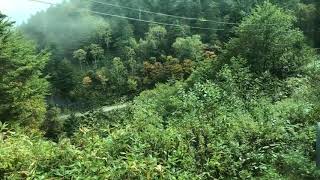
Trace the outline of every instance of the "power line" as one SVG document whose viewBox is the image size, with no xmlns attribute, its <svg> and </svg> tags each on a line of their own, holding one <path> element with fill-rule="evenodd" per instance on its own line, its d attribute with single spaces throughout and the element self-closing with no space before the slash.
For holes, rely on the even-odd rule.
<svg viewBox="0 0 320 180">
<path fill-rule="evenodd" d="M 158 24 L 161 25 L 167 26 L 184 27 L 188 27 L 194 29 L 211 30 L 215 30 L 219 31 L 224 30 L 226 29 L 219 29 L 209 28 L 205 28 L 193 26 L 185 25 L 181 25 L 175 24 L 165 23 L 153 21 L 151 21 L 139 19 L 123 16 L 117 15 L 112 14 L 104 13 L 99 12 L 90 10 L 86 10 L 86 11 L 96 14 L 104 15 L 114 17 L 126 19 L 137 21 L 148 23 Z"/>
<path fill-rule="evenodd" d="M 120 18 L 125 19 L 142 22 L 146 23 L 150 23 L 155 24 L 167 26 L 182 27 L 188 27 L 194 29 L 210 30 L 221 31 L 226 29 L 220 29 L 208 28 L 198 27 L 196 26 L 182 25 L 167 23 L 152 21 L 140 19 L 133 18 L 125 16 L 118 15 L 106 13 L 95 11 L 84 9 L 81 10 L 85 11 L 90 12 L 90 13 L 102 15 L 107 16 Z M 45 4 L 52 5 L 58 5 L 58 4 L 45 1 L 41 0 L 30 0 L 28 1 L 32 1 Z M 73 8 L 76 9 L 80 9 L 78 8 Z"/>
<path fill-rule="evenodd" d="M 175 24 L 159 22 L 155 21 L 144 20 L 142 19 L 138 19 L 130 17 L 118 15 L 106 13 L 95 11 L 90 10 L 86 9 L 82 9 L 84 11 L 90 12 L 90 13 L 102 15 L 107 16 L 120 18 L 125 19 L 142 22 L 146 23 L 150 23 L 162 25 L 166 26 L 183 27 L 188 27 L 194 29 L 211 30 L 222 31 L 226 29 L 224 29 L 206 28 L 194 26 L 184 25 Z M 59 5 L 56 3 L 54 3 L 42 0 L 29 0 L 27 1 L 32 1 L 44 4 L 53 5 Z M 304 32 L 320 32 L 320 31 L 301 31 Z M 124 6 L 112 5 L 118 7 L 122 7 Z M 125 7 L 129 9 L 135 9 L 133 8 Z M 96 1 L 94 0 L 87 0 L 90 1 Z M 195 18 L 188 18 L 191 19 L 197 19 Z M 250 24 L 253 25 L 259 25 L 257 24 Z M 75 9 L 79 9 L 81 8 L 73 8 Z M 150 11 L 145 11 L 148 12 L 152 12 Z M 270 25 L 272 24 L 268 24 L 266 25 Z M 107 3 L 105 4 L 110 4 L 108 3 Z M 181 17 L 179 16 L 178 16 L 176 17 Z M 251 25 L 249 24 L 248 24 L 246 25 Z M 137 10 L 136 8 L 135 10 Z M 237 24 L 236 22 L 235 24 Z"/>
<path fill-rule="evenodd" d="M 227 22 L 223 21 L 219 21 L 213 20 L 203 19 L 188 17 L 173 15 L 162 13 L 149 11 L 147 10 L 139 9 L 126 6 L 123 6 L 109 3 L 93 0 L 86 0 L 95 3 L 109 6 L 114 7 L 130 10 L 140 12 L 138 13 L 144 12 L 142 13 L 154 14 L 160 16 L 164 16 L 179 19 L 190 20 L 194 20 L 204 22 L 209 22 L 219 24 L 235 25 L 239 25 L 239 23 Z M 49 2 L 44 2 L 47 4 L 53 5 L 57 5 L 57 4 Z M 42 0 L 29 0 L 31 1 L 40 2 L 41 4 Z M 255 26 L 258 24 L 247 24 L 250 25 Z M 275 24 L 265 24 L 268 25 L 277 25 Z"/>
<path fill-rule="evenodd" d="M 193 20 L 205 22 L 211 22 L 221 24 L 238 25 L 238 23 L 227 22 L 211 20 L 203 19 L 188 17 L 173 15 L 167 14 L 156 12 L 154 12 L 146 10 L 133 8 L 125 6 L 117 5 L 109 3 L 97 1 L 95 0 L 87 0 L 98 4 L 106 5 L 108 6 L 120 8 L 135 11 L 142 12 L 150 14 L 154 14 L 160 16 L 172 17 L 172 18 L 188 20 Z"/>
<path fill-rule="evenodd" d="M 124 16 L 117 15 L 105 13 L 98 12 L 96 11 L 82 9 L 88 12 L 90 12 L 96 14 L 108 16 L 120 18 L 131 20 L 142 22 L 148 23 L 152 23 L 162 25 L 169 26 L 182 27 L 186 27 L 186 26 L 181 25 L 165 23 L 152 21 L 138 19 Z M 36 2 L 49 5 L 58 5 L 58 4 L 41 0 L 27 0 L 30 1 Z M 187 26 L 188 27 L 196 29 L 213 30 L 225 30 L 223 29 L 216 29 L 206 28 L 190 26 Z M 317 51 L 320 50 L 320 48 L 311 48 Z"/>
<path fill-rule="evenodd" d="M 58 4 L 50 2 L 39 0 L 29 0 L 27 1 L 31 1 L 40 3 L 50 5 L 58 5 Z"/>
<path fill-rule="evenodd" d="M 172 18 L 188 20 L 194 20 L 204 22 L 209 22 L 219 24 L 235 25 L 239 25 L 239 23 L 237 23 L 221 21 L 206 19 L 202 19 L 190 17 L 180 16 L 168 14 L 156 12 L 140 9 L 130 7 L 126 6 L 124 6 L 108 3 L 95 0 L 87 0 L 94 3 L 115 7 L 130 10 L 134 11 L 147 13 L 150 14 L 154 14 L 160 16 L 172 17 Z M 272 26 L 277 24 L 266 24 L 264 25 L 268 25 Z M 247 24 L 250 25 L 255 26 L 258 24 Z"/>
</svg>

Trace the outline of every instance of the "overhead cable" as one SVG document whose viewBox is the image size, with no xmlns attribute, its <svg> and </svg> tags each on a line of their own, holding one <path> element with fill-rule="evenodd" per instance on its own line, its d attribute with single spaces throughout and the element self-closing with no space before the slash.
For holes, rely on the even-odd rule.
<svg viewBox="0 0 320 180">
<path fill-rule="evenodd" d="M 194 26 L 185 25 L 173 24 L 169 23 L 165 23 L 153 21 L 146 20 L 133 18 L 124 16 L 117 15 L 113 14 L 97 12 L 98 11 L 87 10 L 87 11 L 92 13 L 97 14 L 108 16 L 120 18 L 131 20 L 143 22 L 148 23 L 157 24 L 167 26 L 184 27 L 188 27 L 194 29 L 210 30 L 214 30 L 219 31 L 226 30 L 224 29 L 207 28 L 206 28 Z"/>
<path fill-rule="evenodd" d="M 188 20 L 193 20 L 205 22 L 211 22 L 220 24 L 224 24 L 237 25 L 238 23 L 227 22 L 212 20 L 203 19 L 188 17 L 174 15 L 157 12 L 154 12 L 146 10 L 141 9 L 133 8 L 127 6 L 123 6 L 109 3 L 93 0 L 87 0 L 98 4 L 106 5 L 108 6 L 120 8 L 134 11 L 141 12 L 149 14 L 154 14 L 160 16 L 172 17 L 172 18 Z"/>
<path fill-rule="evenodd" d="M 160 22 L 154 21 L 152 21 L 140 19 L 124 16 L 113 14 L 100 12 L 86 9 L 74 8 L 75 9 L 76 9 L 88 12 L 95 14 L 97 14 L 105 16 L 120 18 L 125 19 L 142 22 L 146 23 L 150 23 L 155 24 L 167 26 L 180 27 L 188 27 L 192 29 L 213 30 L 218 31 L 226 30 L 225 29 L 221 29 L 209 28 L 195 26 L 183 25 L 167 23 Z M 41 0 L 30 0 L 28 1 L 32 1 L 45 4 L 52 5 L 58 5 L 58 4 Z"/>
<path fill-rule="evenodd" d="M 105 2 L 103 2 L 95 0 L 86 0 L 95 3 L 104 5 L 114 7 L 130 10 L 134 11 L 141 12 L 149 14 L 154 14 L 154 15 L 170 17 L 178 19 L 190 20 L 194 20 L 202 22 L 209 22 L 219 24 L 235 25 L 239 25 L 239 23 L 228 22 L 224 21 L 220 21 L 207 19 L 197 18 L 181 16 L 174 15 L 157 12 L 149 11 L 147 10 L 134 8 L 126 6 L 118 5 Z M 277 24 L 266 24 L 264 25 L 268 25 L 272 26 Z M 253 25 L 254 26 L 258 24 L 247 24 L 249 25 Z"/>
</svg>

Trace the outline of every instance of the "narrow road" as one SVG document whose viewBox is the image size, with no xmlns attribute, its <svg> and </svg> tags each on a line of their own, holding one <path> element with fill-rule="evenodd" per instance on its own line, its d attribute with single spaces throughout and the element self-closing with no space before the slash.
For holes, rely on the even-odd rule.
<svg viewBox="0 0 320 180">
<path fill-rule="evenodd" d="M 96 111 L 100 111 L 99 110 L 102 112 L 106 112 L 104 113 L 116 110 L 121 109 L 128 107 L 128 104 L 122 104 L 120 105 L 110 106 L 106 106 L 96 109 Z M 75 117 L 79 117 L 87 114 L 88 113 L 89 113 L 89 111 L 84 113 L 80 113 L 80 112 L 74 114 Z M 63 115 L 59 117 L 59 118 L 63 120 L 67 119 L 72 115 L 70 114 L 66 115 Z"/>
<path fill-rule="evenodd" d="M 110 106 L 106 106 L 101 108 L 102 112 L 107 112 L 120 109 L 126 108 L 128 105 L 129 104 L 121 104 L 123 105 Z"/>
</svg>

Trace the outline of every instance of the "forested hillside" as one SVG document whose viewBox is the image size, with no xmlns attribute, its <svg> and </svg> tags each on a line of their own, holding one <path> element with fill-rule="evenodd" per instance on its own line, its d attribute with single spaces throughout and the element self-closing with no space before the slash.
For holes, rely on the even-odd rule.
<svg viewBox="0 0 320 180">
<path fill-rule="evenodd" d="M 133 0 L 129 1 L 115 0 L 72 0 L 57 4 L 42 0 L 34 3 L 51 4 L 50 8 L 31 17 L 28 22 L 17 27 L 4 14 L 0 16 L 0 179 L 320 179 L 320 172 L 315 165 L 316 153 L 316 124 L 320 119 L 320 59 L 317 51 L 320 47 L 320 2 L 313 0 L 200 0 Z M 101 107 L 115 105 L 106 112 Z"/>
</svg>

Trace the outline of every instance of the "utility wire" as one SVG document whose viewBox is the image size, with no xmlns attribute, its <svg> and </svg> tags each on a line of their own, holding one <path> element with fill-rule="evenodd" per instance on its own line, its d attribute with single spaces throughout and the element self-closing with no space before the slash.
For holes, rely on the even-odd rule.
<svg viewBox="0 0 320 180">
<path fill-rule="evenodd" d="M 54 5 L 52 6 L 57 5 L 58 5 L 58 4 L 50 2 L 39 0 L 27 0 L 30 1 L 36 2 L 49 5 Z"/>
<path fill-rule="evenodd" d="M 118 8 L 130 10 L 140 12 L 138 13 L 144 12 L 142 13 L 152 14 L 156 14 L 154 15 L 169 17 L 179 19 L 190 20 L 194 20 L 202 22 L 209 22 L 219 24 L 235 25 L 239 25 L 239 23 L 237 23 L 221 21 L 212 20 L 195 18 L 189 17 L 180 16 L 167 14 L 156 12 L 154 12 L 146 10 L 134 8 L 131 7 L 118 5 L 105 2 L 103 2 L 95 0 L 86 0 L 95 3 Z M 53 5 L 57 5 L 57 4 L 49 2 L 44 2 L 47 4 Z M 42 0 L 28 0 L 31 1 L 40 2 L 40 4 Z M 258 24 L 247 24 L 250 25 L 255 26 Z M 272 26 L 277 24 L 265 24 Z"/>
<path fill-rule="evenodd" d="M 168 26 L 183 27 L 187 27 L 182 25 L 181 25 L 165 23 L 158 22 L 152 21 L 143 20 L 134 18 L 132 18 L 124 16 L 117 15 L 105 13 L 98 12 L 96 11 L 86 10 L 87 12 L 91 12 L 91 13 L 103 15 L 108 16 L 121 18 L 131 20 L 143 22 L 148 23 L 152 23 L 162 25 Z M 30 1 L 36 2 L 49 5 L 58 5 L 58 4 L 41 0 L 27 0 Z M 223 29 L 217 29 L 205 28 L 199 27 L 187 26 L 188 27 L 197 29 L 214 30 L 225 30 Z M 320 48 L 311 48 L 319 52 Z"/>
<path fill-rule="evenodd" d="M 106 13 L 95 11 L 84 9 L 81 10 L 85 11 L 90 12 L 90 13 L 102 15 L 107 16 L 120 18 L 125 19 L 142 22 L 146 23 L 150 23 L 155 24 L 167 26 L 180 27 L 188 27 L 194 29 L 210 30 L 221 31 L 226 30 L 224 29 L 206 28 L 194 26 L 184 25 L 175 24 L 159 22 L 155 21 L 144 20 L 142 19 L 138 19 L 130 17 L 118 15 Z M 58 5 L 58 4 L 45 1 L 41 0 L 30 0 L 28 1 L 32 1 L 45 4 L 52 5 Z M 73 8 L 76 9 L 80 9 L 78 8 Z"/>
<path fill-rule="evenodd" d="M 114 7 L 131 10 L 133 11 L 142 12 L 150 14 L 154 14 L 160 16 L 172 17 L 172 18 L 188 20 L 194 20 L 204 22 L 209 22 L 219 24 L 235 25 L 239 25 L 239 23 L 228 22 L 224 21 L 219 21 L 207 19 L 202 19 L 189 17 L 173 15 L 169 14 L 167 14 L 156 12 L 141 9 L 133 8 L 131 7 L 118 5 L 105 2 L 103 2 L 95 0 L 86 0 L 95 3 L 104 5 Z M 268 25 L 272 26 L 277 24 L 266 24 L 264 25 Z M 250 25 L 255 26 L 258 24 L 247 24 Z"/>
<path fill-rule="evenodd" d="M 226 29 L 221 29 L 207 28 L 199 27 L 195 26 L 183 25 L 174 24 L 158 22 L 154 21 L 145 20 L 139 19 L 123 16 L 111 14 L 98 12 L 97 11 L 87 10 L 86 11 L 96 14 L 104 15 L 114 17 L 126 19 L 137 21 L 148 23 L 150 23 L 162 25 L 166 26 L 183 27 L 188 27 L 194 29 L 210 30 L 214 30 L 219 31 L 225 30 Z"/>
<path fill-rule="evenodd" d="M 172 18 L 188 20 L 193 20 L 205 22 L 211 22 L 221 24 L 237 25 L 238 23 L 227 22 L 211 20 L 203 19 L 188 17 L 173 15 L 167 14 L 156 12 L 154 12 L 146 10 L 133 8 L 125 6 L 118 5 L 104 2 L 102 2 L 94 0 L 87 0 L 94 3 L 110 6 L 112 7 L 116 7 L 118 8 L 130 10 L 140 12 L 151 14 L 154 14 L 160 16 L 172 17 Z"/>
<path fill-rule="evenodd" d="M 107 16 L 120 18 L 125 19 L 142 22 L 146 23 L 150 23 L 162 25 L 166 26 L 183 27 L 188 27 L 194 29 L 211 30 L 222 31 L 226 29 L 221 29 L 207 28 L 192 26 L 186 25 L 182 25 L 166 23 L 153 21 L 146 20 L 129 17 L 118 15 L 106 13 L 95 11 L 84 9 L 81 10 L 86 11 L 91 13 Z M 49 5 L 59 5 L 56 3 L 54 3 L 42 0 L 29 0 L 27 1 L 31 1 Z M 320 32 L 320 31 L 302 31 L 305 32 Z M 114 5 L 112 6 L 119 7 L 124 7 L 122 6 Z M 135 9 L 133 8 L 125 7 L 129 9 Z M 94 0 L 87 0 L 90 1 L 96 1 Z M 191 19 L 197 19 L 195 18 L 188 18 Z M 150 11 L 144 11 L 147 12 L 152 12 Z M 165 14 L 159 13 L 160 14 L 164 15 Z M 79 8 L 74 8 L 77 9 L 81 9 Z M 251 24 L 254 25 L 258 25 L 256 24 Z M 266 25 L 270 25 L 272 24 L 268 24 Z M 107 3 L 105 4 L 110 4 L 108 3 Z M 136 9 L 134 10 L 139 10 L 137 9 Z M 181 17 L 179 16 L 178 16 L 176 17 Z M 233 24 L 238 24 L 236 23 L 235 23 Z"/>
</svg>

